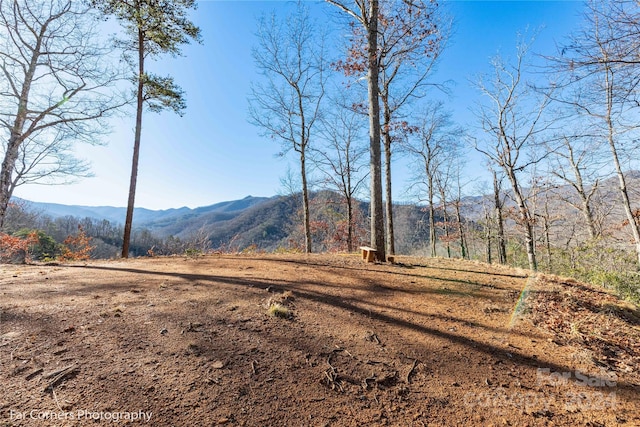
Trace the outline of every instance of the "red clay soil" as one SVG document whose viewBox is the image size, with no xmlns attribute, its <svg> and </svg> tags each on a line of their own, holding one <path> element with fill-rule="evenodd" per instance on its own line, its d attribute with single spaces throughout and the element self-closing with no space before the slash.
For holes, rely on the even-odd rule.
<svg viewBox="0 0 640 427">
<path fill-rule="evenodd" d="M 0 266 L 0 426 L 152 425 L 157 426 L 606 426 L 640 426 L 640 318 L 638 309 L 594 288 L 547 277 L 529 278 L 526 272 L 458 260 L 401 258 L 396 265 L 365 264 L 355 255 L 280 255 L 250 254 L 136 259 L 71 265 Z"/>
</svg>

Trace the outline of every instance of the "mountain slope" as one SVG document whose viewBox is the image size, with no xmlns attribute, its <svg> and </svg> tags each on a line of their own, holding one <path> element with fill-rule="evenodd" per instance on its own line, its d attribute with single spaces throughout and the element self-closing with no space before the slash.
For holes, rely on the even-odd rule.
<svg viewBox="0 0 640 427">
<path fill-rule="evenodd" d="M 134 226 L 138 227 L 159 228 L 169 223 L 185 221 L 195 217 L 216 212 L 227 214 L 232 216 L 245 209 L 268 200 L 268 198 L 248 196 L 240 200 L 222 202 L 208 206 L 193 209 L 185 207 L 162 210 L 152 210 L 144 208 L 134 208 Z M 81 218 L 90 218 L 98 220 L 107 220 L 113 223 L 120 224 L 124 223 L 126 212 L 126 207 L 63 205 L 52 203 L 43 203 L 17 199 L 15 200 L 25 202 L 30 209 L 41 212 L 54 218 L 69 216 Z"/>
</svg>

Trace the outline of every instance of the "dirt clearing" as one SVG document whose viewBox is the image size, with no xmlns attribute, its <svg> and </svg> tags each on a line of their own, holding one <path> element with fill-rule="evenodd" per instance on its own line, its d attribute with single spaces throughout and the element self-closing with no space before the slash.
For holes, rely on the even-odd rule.
<svg viewBox="0 0 640 427">
<path fill-rule="evenodd" d="M 250 426 L 506 426 L 640 426 L 640 385 L 639 372 L 640 317 L 637 309 L 603 292 L 573 282 L 529 277 L 524 272 L 456 260 L 400 258 L 397 265 L 364 264 L 357 255 L 258 255 L 152 258 L 70 265 L 0 266 L 0 425 L 43 426 L 116 425 L 191 426 L 227 425 Z"/>
</svg>

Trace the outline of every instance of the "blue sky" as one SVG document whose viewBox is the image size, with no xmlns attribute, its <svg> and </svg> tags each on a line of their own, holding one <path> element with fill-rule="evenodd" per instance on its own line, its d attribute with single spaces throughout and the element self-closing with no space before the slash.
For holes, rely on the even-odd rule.
<svg viewBox="0 0 640 427">
<path fill-rule="evenodd" d="M 188 108 L 183 118 L 170 113 L 147 113 L 144 118 L 136 206 L 154 209 L 203 206 L 247 196 L 273 196 L 281 190 L 280 181 L 288 166 L 295 167 L 294 159 L 276 157 L 281 148 L 278 143 L 259 136 L 260 130 L 247 122 L 250 82 L 258 78 L 251 55 L 257 18 L 263 13 L 285 13 L 292 3 L 281 1 L 200 1 L 192 20 L 202 28 L 204 43 L 183 48 L 184 57 L 162 59 L 151 66 L 151 71 L 160 74 L 171 74 L 186 92 Z M 514 50 L 518 32 L 540 30 L 532 51 L 540 53 L 554 53 L 554 45 L 578 25 L 583 4 L 578 1 L 447 1 L 442 3 L 454 20 L 455 31 L 439 65 L 434 81 L 453 80 L 452 95 L 446 102 L 456 122 L 467 127 L 473 127 L 474 116 L 469 111 L 478 97 L 468 81 L 486 70 L 489 59 L 499 52 L 508 58 Z M 15 196 L 35 201 L 96 206 L 101 205 L 126 206 L 133 140 L 134 110 L 127 117 L 113 122 L 113 133 L 105 139 L 106 145 L 98 147 L 79 146 L 76 154 L 92 163 L 95 177 L 84 179 L 76 184 L 61 186 L 23 186 L 16 189 Z M 393 166 L 396 199 L 404 199 L 409 174 L 401 161 Z M 485 178 L 480 159 L 471 153 L 466 173 L 469 181 L 479 182 Z M 322 18 L 324 10 L 334 11 L 328 5 L 309 2 L 316 17 Z"/>
</svg>

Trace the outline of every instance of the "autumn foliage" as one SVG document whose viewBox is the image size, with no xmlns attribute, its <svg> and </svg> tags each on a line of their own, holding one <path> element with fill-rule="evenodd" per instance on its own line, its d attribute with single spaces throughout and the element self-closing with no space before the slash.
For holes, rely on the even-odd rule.
<svg viewBox="0 0 640 427">
<path fill-rule="evenodd" d="M 439 52 L 442 35 L 434 17 L 438 4 L 434 1 L 421 1 L 417 2 L 392 2 L 381 6 L 378 16 L 378 27 L 379 39 L 377 56 L 380 68 L 391 73 L 398 62 L 405 61 L 407 65 L 414 66 L 421 60 L 435 56 Z M 366 30 L 351 21 L 350 26 L 350 41 L 345 58 L 332 63 L 332 67 L 348 76 L 363 74 L 367 72 L 368 48 Z"/>
<path fill-rule="evenodd" d="M 35 231 L 24 237 L 13 236 L 4 233 L 0 233 L 0 262 L 4 263 L 9 262 L 15 263 L 18 262 L 22 263 L 29 260 L 29 247 L 38 242 L 38 237 Z"/>
<path fill-rule="evenodd" d="M 91 252 L 94 248 L 91 244 L 91 237 L 87 236 L 82 226 L 78 224 L 78 233 L 74 236 L 69 236 L 64 240 L 61 253 L 59 259 L 63 261 L 72 261 L 87 260 L 90 258 Z"/>
</svg>

